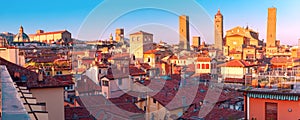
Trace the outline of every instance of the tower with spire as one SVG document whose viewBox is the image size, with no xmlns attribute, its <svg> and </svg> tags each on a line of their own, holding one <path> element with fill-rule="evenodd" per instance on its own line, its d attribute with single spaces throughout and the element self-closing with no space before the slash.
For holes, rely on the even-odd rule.
<svg viewBox="0 0 300 120">
<path fill-rule="evenodd" d="M 214 47 L 220 50 L 224 49 L 223 48 L 223 16 L 220 11 L 220 9 L 218 9 L 218 11 L 216 15 L 215 14 L 214 23 L 214 36 L 215 42 Z"/>
<path fill-rule="evenodd" d="M 21 25 L 19 29 L 19 33 L 24 33 L 23 26 Z"/>
<path fill-rule="evenodd" d="M 111 32 L 109 39 L 109 40 L 112 45 L 113 41 L 113 36 Z"/>
<path fill-rule="evenodd" d="M 30 42 L 30 40 L 27 34 L 25 33 L 24 32 L 23 26 L 21 25 L 19 29 L 19 33 L 15 36 L 13 42 Z"/>
</svg>

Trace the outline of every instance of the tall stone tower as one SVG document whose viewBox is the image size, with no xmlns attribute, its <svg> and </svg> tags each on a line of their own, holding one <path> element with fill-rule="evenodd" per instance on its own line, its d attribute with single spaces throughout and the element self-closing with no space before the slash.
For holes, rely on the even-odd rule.
<svg viewBox="0 0 300 120">
<path fill-rule="evenodd" d="M 224 45 L 223 40 L 223 16 L 220 11 L 220 9 L 218 9 L 218 11 L 216 15 L 215 16 L 214 21 L 215 33 L 214 31 L 215 36 L 214 34 L 215 39 L 215 43 L 214 47 L 220 50 L 224 49 L 223 48 L 223 43 Z"/>
<path fill-rule="evenodd" d="M 185 15 L 181 15 L 180 17 L 179 15 L 179 34 L 180 32 L 179 40 L 180 38 L 179 45 L 180 49 L 189 50 L 190 50 L 190 43 L 189 28 L 189 17 Z"/>
<path fill-rule="evenodd" d="M 191 44 L 195 47 L 199 47 L 201 44 L 201 37 L 199 36 L 194 36 L 193 39 L 192 43 L 194 44 Z"/>
<path fill-rule="evenodd" d="M 116 42 L 118 42 L 123 41 L 124 37 L 124 29 L 122 28 L 120 29 L 116 29 L 115 34 L 115 38 Z"/>
<path fill-rule="evenodd" d="M 138 31 L 140 32 L 137 32 L 130 34 L 130 55 L 134 55 L 137 60 L 141 60 L 141 61 L 145 60 L 143 58 L 144 52 L 149 51 L 147 50 L 152 50 L 153 48 L 153 34 L 142 31 Z"/>
<path fill-rule="evenodd" d="M 273 7 L 274 8 L 268 8 L 268 13 L 267 28 L 267 40 L 266 47 L 275 47 L 276 37 L 276 13 L 277 9 Z"/>
</svg>

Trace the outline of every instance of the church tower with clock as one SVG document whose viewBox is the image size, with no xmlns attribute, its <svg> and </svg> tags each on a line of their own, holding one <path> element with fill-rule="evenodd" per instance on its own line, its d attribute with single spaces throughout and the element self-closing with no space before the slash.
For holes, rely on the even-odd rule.
<svg viewBox="0 0 300 120">
<path fill-rule="evenodd" d="M 221 13 L 219 8 L 218 11 L 216 15 L 215 14 L 214 23 L 214 28 L 215 26 L 214 36 L 215 42 L 214 47 L 222 51 L 223 49 L 223 44 L 224 46 L 223 39 L 223 15 Z"/>
</svg>

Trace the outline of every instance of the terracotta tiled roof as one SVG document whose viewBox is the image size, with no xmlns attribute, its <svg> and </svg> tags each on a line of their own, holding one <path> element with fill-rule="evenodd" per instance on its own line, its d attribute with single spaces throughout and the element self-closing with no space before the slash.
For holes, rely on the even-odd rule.
<svg viewBox="0 0 300 120">
<path fill-rule="evenodd" d="M 80 93 L 93 93 L 95 91 L 100 91 L 102 90 L 99 84 L 97 84 L 92 80 L 88 77 L 84 75 L 82 75 L 81 78 L 82 79 L 77 81 L 77 85 L 76 90 Z"/>
<path fill-rule="evenodd" d="M 288 62 L 293 62 L 293 58 L 287 57 L 274 57 L 270 60 L 271 64 L 285 63 L 283 64 L 286 64 Z"/>
<path fill-rule="evenodd" d="M 245 83 L 245 80 L 240 78 L 225 78 L 224 81 L 226 83 Z"/>
<path fill-rule="evenodd" d="M 108 68 L 108 65 L 106 64 L 101 64 L 97 63 L 96 65 L 100 68 Z"/>
<path fill-rule="evenodd" d="M 5 65 L 7 68 L 14 81 L 18 82 L 21 86 L 25 86 L 29 88 L 37 88 L 54 87 L 62 87 L 67 86 L 70 84 L 68 83 L 61 82 L 61 81 L 48 76 L 44 76 L 43 79 L 43 81 L 41 82 L 38 81 L 38 74 L 35 72 L 29 70 L 25 68 L 10 62 L 0 57 L 0 65 Z"/>
<path fill-rule="evenodd" d="M 121 60 L 125 59 L 129 59 L 130 56 L 129 53 L 123 53 L 121 54 L 115 54 L 110 57 L 109 60 L 117 60 L 121 59 Z"/>
<path fill-rule="evenodd" d="M 126 70 L 123 71 L 116 69 L 118 68 L 111 69 L 113 68 L 109 68 L 107 74 L 108 75 L 105 75 L 102 77 L 100 79 L 104 77 L 105 77 L 110 80 L 114 80 L 118 78 L 123 78 L 130 77 L 128 76 L 129 74 L 128 68 L 123 68 Z"/>
<path fill-rule="evenodd" d="M 121 70 L 120 70 L 116 68 L 109 68 L 108 71 L 107 75 L 103 76 L 104 77 L 109 78 L 107 79 L 113 80 L 117 78 L 125 78 L 129 76 L 129 75 L 134 76 L 146 75 L 146 72 L 141 69 L 138 68 L 133 66 L 128 66 L 130 67 L 122 67 Z"/>
<path fill-rule="evenodd" d="M 238 36 L 246 38 L 248 38 L 244 36 L 239 34 L 232 34 L 234 35 L 229 35 L 225 37 L 233 37 Z"/>
<path fill-rule="evenodd" d="M 161 54 L 159 50 L 154 50 L 156 49 L 152 50 L 149 50 L 143 53 L 146 54 L 154 54 L 158 55 Z"/>
<path fill-rule="evenodd" d="M 151 69 L 151 66 L 147 63 L 140 63 L 141 67 L 147 70 Z"/>
<path fill-rule="evenodd" d="M 139 120 L 145 119 L 144 112 L 142 113 L 143 112 L 139 110 L 138 111 L 136 106 L 132 106 L 135 104 L 133 103 L 129 103 L 129 102 L 125 104 L 124 103 L 124 100 L 120 99 L 112 100 L 114 102 L 110 102 L 112 101 L 106 99 L 104 96 L 100 95 L 94 95 L 90 96 L 80 96 L 80 98 L 84 104 L 84 105 L 90 112 L 93 116 L 96 116 L 96 119 L 100 119 L 98 120 L 105 119 L 111 119 L 116 118 L 129 119 L 133 117 L 137 117 L 135 118 Z M 128 112 L 131 111 L 135 111 L 138 113 L 132 112 Z M 125 105 L 123 107 L 122 104 L 123 104 Z"/>
<path fill-rule="evenodd" d="M 56 75 L 52 77 L 54 78 L 65 83 L 72 84 L 74 84 L 73 79 L 73 75 L 71 74 L 67 74 L 69 75 Z"/>
<path fill-rule="evenodd" d="M 136 67 L 129 67 L 129 71 L 131 76 L 135 76 L 146 75 L 146 72 L 142 71 L 144 70 L 139 69 Z"/>
<path fill-rule="evenodd" d="M 192 77 L 203 80 L 211 80 L 211 75 L 208 73 L 202 73 L 198 74 L 195 74 L 190 77 Z"/>
<path fill-rule="evenodd" d="M 249 63 L 245 61 L 241 60 L 233 60 L 219 65 L 217 66 L 224 67 L 249 67 L 253 66 Z"/>
<path fill-rule="evenodd" d="M 47 32 L 34 34 L 30 34 L 29 36 L 42 35 L 52 34 L 56 34 L 65 32 L 69 32 L 66 30 L 63 30 L 59 31 Z"/>
<path fill-rule="evenodd" d="M 214 120 L 229 119 L 239 119 L 244 118 L 245 113 L 241 111 L 233 110 L 230 109 L 218 108 L 216 105 L 209 114 L 205 116 L 205 119 L 210 120 Z"/>
<path fill-rule="evenodd" d="M 216 120 L 232 118 L 238 119 L 239 118 L 243 118 L 245 112 L 239 111 L 223 108 L 218 108 L 219 104 L 225 101 L 234 101 L 236 98 L 244 96 L 243 95 L 243 93 L 235 91 L 236 90 L 231 90 L 224 88 L 221 93 L 219 97 L 218 102 L 214 105 L 212 109 L 204 118 L 210 120 Z M 203 95 L 199 94 L 197 94 L 197 95 L 193 102 L 183 114 L 184 115 L 179 118 L 190 119 L 196 119 L 192 117 L 194 117 L 198 118 L 199 112 L 205 109 L 201 109 L 201 104 L 200 106 L 199 102 L 202 102 L 206 94 L 206 91 Z M 198 89 L 201 90 L 208 90 L 207 87 L 203 86 L 205 87 Z M 203 99 L 195 99 L 199 97 Z M 199 110 L 197 110 L 195 112 L 195 108 Z"/>
<path fill-rule="evenodd" d="M 135 35 L 144 34 L 153 35 L 153 34 L 142 31 L 138 31 L 140 32 L 136 32 L 129 35 Z"/>
<path fill-rule="evenodd" d="M 171 60 L 177 59 L 176 60 L 179 58 L 175 55 L 173 55 L 168 58 Z"/>
<path fill-rule="evenodd" d="M 33 58 L 29 61 L 31 62 L 40 63 L 52 63 L 56 60 L 61 58 L 57 56 L 52 56 L 50 57 L 39 57 Z"/>
<path fill-rule="evenodd" d="M 76 119 L 81 120 L 95 120 L 95 119 L 85 107 L 84 106 L 82 107 L 65 107 L 65 120 L 72 120 Z"/>
<path fill-rule="evenodd" d="M 129 112 L 138 113 L 144 113 L 144 111 L 140 109 L 134 104 L 134 100 L 137 100 L 137 98 L 127 94 L 128 93 L 124 93 L 123 95 L 117 98 L 110 98 L 109 100 L 118 107 Z"/>
<path fill-rule="evenodd" d="M 210 62 L 211 60 L 211 58 L 207 57 L 198 57 L 196 61 L 199 62 Z"/>
</svg>

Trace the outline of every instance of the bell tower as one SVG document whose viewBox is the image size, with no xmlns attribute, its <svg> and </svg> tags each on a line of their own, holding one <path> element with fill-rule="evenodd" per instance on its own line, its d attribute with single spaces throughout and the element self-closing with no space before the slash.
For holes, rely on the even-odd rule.
<svg viewBox="0 0 300 120">
<path fill-rule="evenodd" d="M 223 48 L 223 43 L 224 45 L 223 40 L 223 16 L 220 11 L 220 9 L 218 9 L 218 11 L 216 15 L 215 14 L 214 22 L 214 26 L 215 32 L 214 30 L 215 44 L 215 48 L 219 49 L 220 50 L 224 49 Z"/>
</svg>

